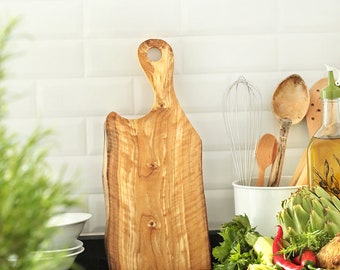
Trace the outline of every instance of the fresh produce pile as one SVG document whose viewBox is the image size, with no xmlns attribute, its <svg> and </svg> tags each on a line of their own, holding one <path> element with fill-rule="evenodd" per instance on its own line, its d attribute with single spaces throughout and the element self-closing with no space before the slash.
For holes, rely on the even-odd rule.
<svg viewBox="0 0 340 270">
<path fill-rule="evenodd" d="M 273 241 L 271 238 L 263 236 L 253 228 L 251 226 L 247 216 L 238 215 L 230 222 L 223 224 L 220 234 L 223 238 L 224 241 L 212 251 L 213 255 L 219 262 L 214 265 L 214 269 L 247 269 L 249 264 L 260 264 L 269 265 L 272 260 L 272 252 L 271 252 Z"/>
<path fill-rule="evenodd" d="M 274 239 L 261 235 L 256 229 L 251 227 L 248 217 L 244 215 L 235 216 L 233 220 L 227 223 L 223 224 L 219 234 L 223 237 L 223 242 L 218 246 L 213 249 L 212 253 L 218 262 L 214 264 L 214 269 L 239 269 L 237 270 L 248 269 L 252 270 L 260 269 L 340 269 L 340 201 L 335 195 L 330 195 L 322 188 L 318 186 L 314 188 L 303 187 L 299 189 L 283 202 L 281 211 L 277 215 L 278 227 L 278 231 Z"/>
</svg>

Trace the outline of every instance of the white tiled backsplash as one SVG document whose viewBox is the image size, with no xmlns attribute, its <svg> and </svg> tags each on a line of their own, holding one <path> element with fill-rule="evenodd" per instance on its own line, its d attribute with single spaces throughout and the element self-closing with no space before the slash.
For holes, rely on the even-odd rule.
<svg viewBox="0 0 340 270">
<path fill-rule="evenodd" d="M 9 127 L 24 136 L 38 124 L 54 129 L 56 146 L 49 156 L 50 164 L 58 171 L 63 165 L 67 166 L 66 180 L 78 173 L 78 189 L 74 192 L 83 199 L 84 205 L 82 209 L 94 215 L 88 223 L 85 232 L 92 233 L 103 232 L 105 221 L 105 213 L 102 183 L 103 124 L 107 114 L 113 110 L 127 117 L 136 117 L 146 114 L 153 104 L 153 97 L 151 89 L 139 66 L 136 50 L 142 41 L 151 38 L 162 38 L 172 46 L 175 56 L 175 71 L 174 80 L 176 94 L 187 116 L 202 138 L 203 144 L 203 171 L 209 223 L 211 230 L 232 218 L 234 213 L 232 182 L 236 177 L 230 150 L 230 144 L 225 132 L 222 111 L 222 94 L 242 74 L 256 86 L 262 95 L 264 107 L 263 133 L 270 132 L 277 135 L 279 127 L 271 112 L 271 96 L 278 83 L 292 73 L 300 74 L 309 87 L 319 79 L 326 76 L 324 63 L 340 67 L 340 1 L 336 0 L 239 0 L 163 0 L 0 0 L 1 23 L 8 17 L 19 15 L 22 19 L 15 38 L 11 44 L 11 51 L 16 54 L 7 65 L 8 77 L 7 83 L 10 112 L 8 120 Z M 306 125 L 304 121 L 292 127 L 289 135 L 283 174 L 291 175 L 308 140 Z"/>
</svg>

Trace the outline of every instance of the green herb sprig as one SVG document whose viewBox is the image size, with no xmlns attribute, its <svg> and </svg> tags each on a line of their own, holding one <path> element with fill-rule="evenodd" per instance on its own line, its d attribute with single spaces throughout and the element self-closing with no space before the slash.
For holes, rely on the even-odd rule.
<svg viewBox="0 0 340 270">
<path fill-rule="evenodd" d="M 261 258 L 257 256 L 253 248 L 257 238 L 261 236 L 255 229 L 251 227 L 248 217 L 245 215 L 238 215 L 233 218 L 233 220 L 222 225 L 220 233 L 223 239 L 219 246 L 214 247 L 212 251 L 213 255 L 219 262 L 214 264 L 214 269 L 238 270 L 247 269 L 249 264 L 258 264 L 261 262 Z"/>
<path fill-rule="evenodd" d="M 317 252 L 332 239 L 326 231 L 322 230 L 317 230 L 317 231 L 301 233 L 300 235 L 295 235 L 294 237 L 290 237 L 286 240 L 290 243 L 283 248 L 282 247 L 281 253 L 285 255 L 285 257 L 294 257 L 298 255 L 301 255 L 304 250 L 310 250 L 314 252 Z"/>
<path fill-rule="evenodd" d="M 50 131 L 37 128 L 23 143 L 19 140 L 17 135 L 10 132 L 4 122 L 7 111 L 7 105 L 5 99 L 6 90 L 2 83 L 5 76 L 4 64 L 10 56 L 6 51 L 7 46 L 18 20 L 13 19 L 0 30 L 0 270 L 42 270 L 39 258 L 40 247 L 53 236 L 54 230 L 46 225 L 50 218 L 56 214 L 76 204 L 76 200 L 71 197 L 72 186 L 62 181 L 62 175 L 54 179 L 52 171 L 45 159 L 49 150 L 42 147 L 42 141 L 49 136 Z M 44 269 L 55 269 L 60 261 L 56 260 L 49 265 L 44 263 Z"/>
</svg>

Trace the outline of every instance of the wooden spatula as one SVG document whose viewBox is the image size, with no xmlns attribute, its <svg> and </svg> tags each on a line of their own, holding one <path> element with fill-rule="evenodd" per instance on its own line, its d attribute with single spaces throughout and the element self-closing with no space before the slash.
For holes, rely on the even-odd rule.
<svg viewBox="0 0 340 270">
<path fill-rule="evenodd" d="M 328 78 L 322 78 L 315 83 L 310 89 L 310 106 L 308 110 L 306 115 L 306 119 L 309 136 L 311 139 L 315 133 L 320 127 L 322 123 L 322 116 L 323 106 L 321 98 L 321 90 L 328 85 Z M 290 185 L 297 185 L 299 186 L 308 184 L 307 165 L 307 147 L 303 153 L 299 161 L 290 183 Z"/>
<path fill-rule="evenodd" d="M 206 207 L 203 187 L 202 172 L 202 144 L 199 136 L 186 117 L 176 98 L 173 85 L 173 76 L 174 60 L 172 48 L 163 40 L 152 39 L 144 42 L 138 47 L 138 55 L 140 64 L 153 88 L 155 100 L 151 111 L 146 115 L 138 119 L 129 120 L 113 112 L 108 115 L 105 124 L 105 151 L 103 173 L 107 218 L 105 240 L 110 269 L 122 269 L 126 270 L 141 269 L 211 269 Z M 151 61 L 147 56 L 149 49 L 158 49 L 161 53 L 161 58 L 157 61 Z"/>
</svg>

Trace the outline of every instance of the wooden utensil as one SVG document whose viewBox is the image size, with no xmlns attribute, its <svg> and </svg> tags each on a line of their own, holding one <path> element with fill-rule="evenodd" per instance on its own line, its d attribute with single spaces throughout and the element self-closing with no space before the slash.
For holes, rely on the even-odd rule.
<svg viewBox="0 0 340 270">
<path fill-rule="evenodd" d="M 165 41 L 157 39 L 150 39 L 142 43 L 138 49 L 138 55 L 141 66 L 153 88 L 155 100 L 151 111 L 142 118 L 129 120 L 113 112 L 108 115 L 105 124 L 105 151 L 103 171 L 103 180 L 105 195 L 107 219 L 105 239 L 109 265 L 111 269 L 211 269 L 210 252 L 205 201 L 202 176 L 202 146 L 201 139 L 188 120 L 180 106 L 176 98 L 173 85 L 173 72 L 174 64 L 172 48 Z M 150 49 L 159 49 L 162 57 L 157 61 L 152 61 L 148 58 L 147 54 Z"/>
<path fill-rule="evenodd" d="M 265 171 L 267 167 L 271 165 L 274 161 L 277 153 L 278 143 L 278 142 L 275 136 L 271 134 L 267 133 L 266 133 L 259 139 L 256 150 L 256 158 L 258 166 L 258 173 L 257 186 L 263 186 L 264 184 Z"/>
<path fill-rule="evenodd" d="M 321 90 L 326 87 L 327 87 L 328 83 L 328 78 L 322 78 L 313 85 L 310 90 L 310 105 L 306 116 L 306 120 L 310 139 L 314 134 L 320 128 L 322 123 L 323 107 L 321 96 Z"/>
<path fill-rule="evenodd" d="M 315 133 L 320 127 L 322 123 L 322 116 L 323 106 L 321 98 L 321 90 L 328 85 L 328 78 L 322 78 L 315 83 L 309 90 L 310 94 L 310 105 L 306 115 L 306 120 L 309 136 L 311 139 Z M 307 174 L 307 147 L 303 153 L 300 159 L 290 182 L 290 185 L 308 185 Z"/>
<path fill-rule="evenodd" d="M 287 137 L 291 125 L 299 123 L 305 116 L 309 106 L 310 99 L 309 92 L 303 79 L 298 74 L 293 74 L 288 77 L 279 84 L 273 94 L 272 101 L 272 107 L 274 115 L 280 122 L 280 130 L 278 152 L 272 167 L 268 183 L 268 186 L 279 186 L 285 154 Z"/>
</svg>

